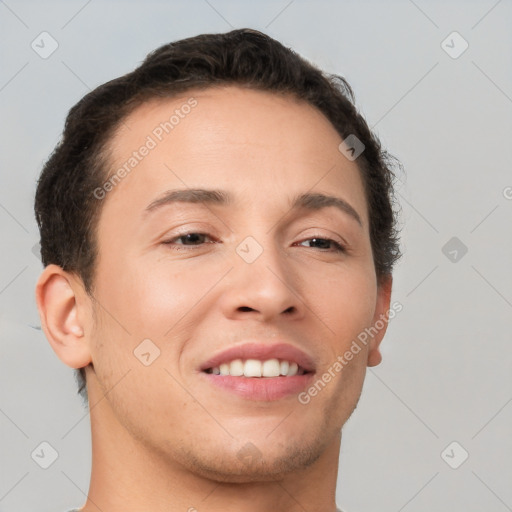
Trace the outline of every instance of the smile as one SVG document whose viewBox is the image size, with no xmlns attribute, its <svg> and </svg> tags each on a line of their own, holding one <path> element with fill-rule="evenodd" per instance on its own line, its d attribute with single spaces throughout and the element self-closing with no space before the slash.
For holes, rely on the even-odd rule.
<svg viewBox="0 0 512 512">
<path fill-rule="evenodd" d="M 236 359 L 205 370 L 208 373 L 216 375 L 240 377 L 257 378 L 265 377 L 269 378 L 282 376 L 291 377 L 295 375 L 302 375 L 308 372 L 294 362 L 286 360 L 279 360 L 274 358 L 263 361 L 255 359 L 250 359 L 244 360 L 240 359 Z"/>
</svg>

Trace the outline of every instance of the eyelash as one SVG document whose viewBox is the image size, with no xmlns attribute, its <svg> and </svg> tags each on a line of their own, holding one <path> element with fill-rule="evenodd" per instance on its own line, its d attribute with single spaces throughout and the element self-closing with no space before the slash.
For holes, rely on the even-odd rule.
<svg viewBox="0 0 512 512">
<path fill-rule="evenodd" d="M 179 235 L 167 241 L 164 241 L 163 244 L 171 246 L 172 249 L 178 251 L 183 250 L 187 250 L 192 249 L 200 246 L 198 245 L 187 246 L 183 244 L 174 244 L 175 241 L 188 236 L 189 235 L 198 235 L 205 236 L 211 238 L 208 234 L 199 232 L 191 231 Z M 301 243 L 306 241 L 315 240 L 319 240 L 331 242 L 334 246 L 336 248 L 330 251 L 323 249 L 317 249 L 324 252 L 346 253 L 346 248 L 341 244 L 333 239 L 315 235 L 302 241 Z M 181 245 L 181 248 L 175 247 Z"/>
</svg>

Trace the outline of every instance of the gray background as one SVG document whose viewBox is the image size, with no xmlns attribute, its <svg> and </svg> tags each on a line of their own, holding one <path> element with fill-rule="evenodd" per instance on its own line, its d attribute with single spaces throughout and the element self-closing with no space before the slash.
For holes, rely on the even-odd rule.
<svg viewBox="0 0 512 512">
<path fill-rule="evenodd" d="M 357 104 L 386 147 L 402 161 L 406 171 L 398 190 L 402 206 L 404 257 L 395 272 L 393 300 L 403 303 L 403 310 L 394 318 L 382 346 L 383 364 L 369 370 L 359 407 L 344 428 L 336 502 L 348 512 L 512 511 L 512 374 L 510 321 L 512 317 L 512 175 L 510 166 L 512 149 L 512 1 L 435 2 L 406 0 L 385 2 L 311 1 L 239 2 L 220 0 L 177 2 L 29 2 L 0 0 L 0 49 L 1 166 L 0 215 L 2 246 L 0 253 L 0 319 L 2 387 L 0 393 L 1 462 L 0 512 L 59 512 L 84 503 L 89 484 L 90 462 L 89 418 L 78 397 L 72 371 L 56 358 L 40 329 L 33 288 L 43 266 L 32 250 L 39 238 L 33 212 L 35 182 L 42 165 L 59 138 L 66 113 L 89 89 L 133 69 L 151 50 L 166 42 L 206 32 L 224 32 L 233 28 L 254 27 L 270 34 L 328 71 L 344 75 L 355 89 Z M 30 456 L 44 440 L 57 450 L 58 459 L 45 471 Z M 45 60 L 30 45 L 46 30 L 60 46 Z M 457 58 L 464 42 L 449 34 L 457 30 L 470 47 Z"/>
</svg>

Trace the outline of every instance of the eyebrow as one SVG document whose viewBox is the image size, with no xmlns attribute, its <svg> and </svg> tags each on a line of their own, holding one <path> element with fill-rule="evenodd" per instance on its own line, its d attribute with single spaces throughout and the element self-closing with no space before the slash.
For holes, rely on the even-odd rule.
<svg viewBox="0 0 512 512">
<path fill-rule="evenodd" d="M 191 203 L 206 203 L 214 205 L 227 206 L 234 203 L 234 198 L 232 194 L 224 190 L 212 189 L 177 189 L 166 191 L 159 197 L 150 203 L 143 212 L 144 218 L 150 213 L 170 204 L 182 202 Z M 330 207 L 334 207 L 353 218 L 362 227 L 361 218 L 357 212 L 348 202 L 341 198 L 320 193 L 304 193 L 297 196 L 291 201 L 291 210 L 304 209 L 315 211 Z"/>
</svg>

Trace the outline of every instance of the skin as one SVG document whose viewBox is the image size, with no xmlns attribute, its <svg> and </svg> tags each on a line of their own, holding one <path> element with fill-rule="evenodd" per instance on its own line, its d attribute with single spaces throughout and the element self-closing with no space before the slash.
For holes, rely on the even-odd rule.
<svg viewBox="0 0 512 512">
<path fill-rule="evenodd" d="M 177 98 L 146 102 L 129 115 L 111 141 L 112 171 L 121 166 L 163 120 L 193 96 L 198 105 L 105 197 L 98 228 L 99 254 L 93 299 L 85 293 L 80 278 L 52 264 L 44 269 L 37 284 L 36 297 L 43 330 L 58 357 L 71 368 L 87 367 L 93 454 L 89 493 L 84 512 L 186 511 L 191 510 L 260 512 L 269 510 L 334 512 L 341 429 L 358 403 L 367 367 L 381 363 L 379 347 L 386 328 L 378 333 L 308 405 L 300 404 L 295 395 L 271 402 L 248 400 L 210 386 L 198 373 L 199 365 L 220 351 L 250 338 L 271 344 L 278 337 L 312 355 L 320 377 L 366 328 L 372 326 L 390 307 L 391 277 L 377 281 L 369 237 L 367 204 L 357 161 L 348 161 L 337 148 L 342 139 L 326 118 L 312 106 L 289 97 L 234 87 L 191 91 Z M 165 206 L 143 220 L 142 211 L 165 190 L 211 187 L 230 191 L 236 199 L 232 205 L 175 204 Z M 362 224 L 332 206 L 315 212 L 290 210 L 289 199 L 303 192 L 321 192 L 343 198 L 359 213 Z M 132 352 L 147 337 L 160 349 L 160 357 L 145 367 Z M 235 250 L 250 235 L 264 250 L 250 265 Z M 333 245 L 313 243 L 315 236 L 346 243 L 346 252 L 336 252 Z M 251 464 L 236 456 L 248 442 L 256 454 Z M 205 233 L 210 236 L 191 242 L 177 238 L 183 232 Z M 174 247 L 163 243 L 174 238 Z"/>
</svg>

